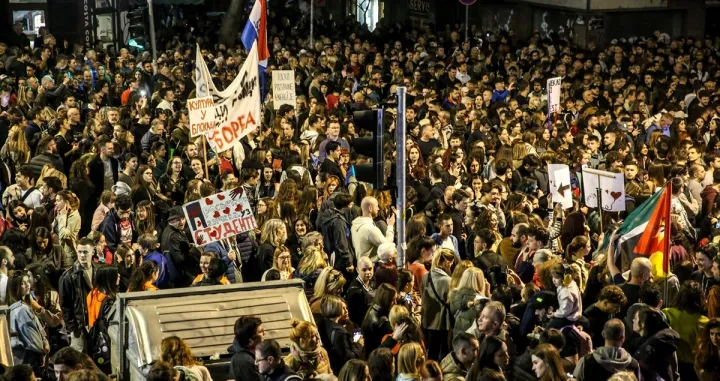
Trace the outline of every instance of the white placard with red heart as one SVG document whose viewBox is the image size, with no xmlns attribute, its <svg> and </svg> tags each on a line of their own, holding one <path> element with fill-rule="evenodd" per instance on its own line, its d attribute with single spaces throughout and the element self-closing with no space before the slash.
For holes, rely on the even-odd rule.
<svg viewBox="0 0 720 381">
<path fill-rule="evenodd" d="M 235 189 L 212 195 L 183 205 L 184 213 L 194 241 L 197 245 L 202 245 L 232 237 L 236 235 L 256 228 L 257 224 L 248 199 L 241 186 Z"/>
<path fill-rule="evenodd" d="M 600 189 L 601 204 L 604 211 L 613 211 L 611 212 L 625 211 L 626 205 L 624 186 L 624 174 L 586 168 L 583 172 L 582 178 L 583 182 L 583 192 L 586 206 L 594 208 L 597 207 L 598 189 Z"/>
</svg>

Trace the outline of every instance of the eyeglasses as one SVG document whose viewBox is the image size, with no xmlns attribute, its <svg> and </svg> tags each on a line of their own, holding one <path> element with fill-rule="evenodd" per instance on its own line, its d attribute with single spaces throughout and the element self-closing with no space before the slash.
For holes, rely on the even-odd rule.
<svg viewBox="0 0 720 381">
<path fill-rule="evenodd" d="M 267 361 L 269 357 L 264 358 L 256 359 L 255 360 L 254 362 L 256 365 L 264 361 Z"/>
</svg>

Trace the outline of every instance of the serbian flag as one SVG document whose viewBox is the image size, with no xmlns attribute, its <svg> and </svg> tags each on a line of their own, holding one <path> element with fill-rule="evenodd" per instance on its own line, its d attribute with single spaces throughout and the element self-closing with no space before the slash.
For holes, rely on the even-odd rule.
<svg viewBox="0 0 720 381">
<path fill-rule="evenodd" d="M 256 0 L 250 13 L 249 18 L 241 34 L 241 40 L 246 50 L 250 52 L 254 43 L 257 42 L 258 59 L 259 67 L 259 75 L 261 79 L 261 88 L 262 96 L 261 103 L 264 98 L 265 79 L 264 72 L 267 66 L 270 55 L 267 42 L 267 0 Z"/>
<path fill-rule="evenodd" d="M 665 277 L 669 273 L 670 237 L 672 192 L 670 182 L 650 197 L 630 214 L 619 229 L 616 235 L 620 237 L 618 241 L 619 250 L 615 251 L 623 257 L 623 269 L 627 268 L 632 260 L 638 256 L 648 257 L 652 263 L 653 277 Z"/>
</svg>

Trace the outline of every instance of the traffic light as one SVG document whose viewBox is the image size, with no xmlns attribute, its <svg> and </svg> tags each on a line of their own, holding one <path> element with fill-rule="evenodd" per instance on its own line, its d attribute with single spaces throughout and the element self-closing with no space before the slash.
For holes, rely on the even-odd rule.
<svg viewBox="0 0 720 381">
<path fill-rule="evenodd" d="M 147 50 L 146 15 L 147 7 L 142 7 L 136 7 L 128 12 L 126 17 L 128 26 L 128 46 L 142 50 Z"/>
<path fill-rule="evenodd" d="M 356 128 L 372 132 L 372 136 L 362 137 L 353 140 L 352 145 L 355 153 L 371 158 L 372 164 L 358 164 L 354 165 L 355 177 L 359 181 L 371 183 L 375 189 L 380 190 L 386 188 L 385 181 L 383 147 L 389 136 L 385 136 L 383 132 L 383 110 L 368 110 L 364 111 L 355 111 L 353 115 L 353 121 Z"/>
</svg>

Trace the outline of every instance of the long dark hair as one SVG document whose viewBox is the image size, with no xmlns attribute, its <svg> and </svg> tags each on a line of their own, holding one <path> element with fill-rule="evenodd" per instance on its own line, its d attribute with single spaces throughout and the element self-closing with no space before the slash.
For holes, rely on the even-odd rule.
<svg viewBox="0 0 720 381">
<path fill-rule="evenodd" d="M 94 283 L 96 288 L 107 295 L 109 298 L 114 299 L 118 291 L 118 287 L 117 283 L 118 277 L 118 270 L 117 266 L 113 265 L 106 265 L 98 268 L 95 275 L 95 281 Z"/>
<path fill-rule="evenodd" d="M 151 280 L 153 275 L 159 268 L 157 262 L 150 260 L 148 260 L 143 262 L 141 266 L 135 269 L 135 270 L 132 274 L 128 284 L 128 292 L 133 291 L 144 291 L 144 287 L 145 283 Z"/>
<path fill-rule="evenodd" d="M 30 264 L 26 269 L 27 272 L 32 274 L 35 281 L 35 292 L 39 304 L 45 308 L 49 307 L 50 297 L 50 293 L 54 290 L 51 284 L 44 264 L 38 263 Z"/>
<path fill-rule="evenodd" d="M 697 354 L 695 365 L 700 369 L 706 371 L 715 371 L 720 370 L 720 365 L 717 361 L 719 348 L 713 344 L 710 338 L 710 330 L 720 328 L 720 318 L 713 318 L 705 326 L 702 336 L 698 339 Z"/>
<path fill-rule="evenodd" d="M 502 350 L 503 342 L 495 336 L 486 336 L 482 341 L 479 348 L 477 357 L 475 359 L 468 373 L 467 380 L 475 380 L 477 376 L 481 373 L 483 369 L 488 368 L 498 371 L 502 370 L 494 361 L 494 356 L 498 351 Z"/>
</svg>

